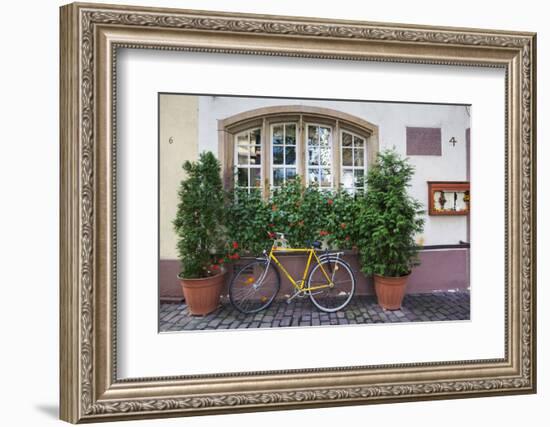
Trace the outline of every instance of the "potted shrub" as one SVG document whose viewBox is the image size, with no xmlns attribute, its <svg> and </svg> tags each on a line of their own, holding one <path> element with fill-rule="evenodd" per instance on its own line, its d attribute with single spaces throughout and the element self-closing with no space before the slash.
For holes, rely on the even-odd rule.
<svg viewBox="0 0 550 427">
<path fill-rule="evenodd" d="M 187 177 L 180 184 L 177 214 L 173 224 L 178 237 L 177 249 L 181 264 L 181 271 L 179 275 L 185 299 L 191 314 L 198 315 L 208 314 L 217 308 L 225 280 L 225 271 L 223 267 L 223 260 L 219 258 L 224 242 L 223 226 L 224 222 L 224 195 L 220 173 L 220 164 L 211 152 L 201 153 L 199 160 L 195 162 L 187 161 L 182 165 Z"/>
<path fill-rule="evenodd" d="M 378 154 L 375 165 L 369 170 L 367 178 L 367 191 L 360 205 L 357 223 L 358 231 L 358 247 L 363 273 L 374 276 L 375 290 L 379 304 L 383 309 L 395 310 L 400 308 L 405 292 L 406 283 L 412 268 L 418 261 L 418 247 L 415 241 L 416 234 L 423 231 L 424 221 L 422 217 L 421 204 L 409 196 L 408 189 L 414 170 L 407 160 L 402 158 L 393 150 L 386 150 Z"/>
</svg>

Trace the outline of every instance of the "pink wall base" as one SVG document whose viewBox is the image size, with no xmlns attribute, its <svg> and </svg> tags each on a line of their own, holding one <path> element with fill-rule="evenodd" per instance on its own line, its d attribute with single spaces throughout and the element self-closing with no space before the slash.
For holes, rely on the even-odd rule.
<svg viewBox="0 0 550 427">
<path fill-rule="evenodd" d="M 421 264 L 414 268 L 407 285 L 407 293 L 430 293 L 436 291 L 463 290 L 469 289 L 469 249 L 454 249 L 423 250 L 419 255 Z M 161 260 L 159 264 L 159 296 L 162 301 L 177 301 L 182 299 L 182 292 L 177 274 L 179 273 L 179 260 Z M 353 255 L 346 255 L 345 259 L 349 262 L 356 275 L 357 282 L 356 291 L 357 295 L 372 295 L 374 292 L 371 278 L 367 277 L 361 272 L 357 257 Z M 280 260 L 293 276 L 299 276 L 303 270 L 304 258 L 297 256 L 290 256 Z M 286 294 L 292 294 L 292 286 L 285 276 L 281 275 L 282 282 L 279 294 L 282 298 Z"/>
</svg>

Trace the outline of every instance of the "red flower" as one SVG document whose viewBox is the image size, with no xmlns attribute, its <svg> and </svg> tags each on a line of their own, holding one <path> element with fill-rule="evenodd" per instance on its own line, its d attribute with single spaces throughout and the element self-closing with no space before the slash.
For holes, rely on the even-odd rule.
<svg viewBox="0 0 550 427">
<path fill-rule="evenodd" d="M 327 202 L 329 205 L 333 205 L 334 201 L 332 199 L 328 199 Z"/>
<path fill-rule="evenodd" d="M 275 233 L 270 231 L 268 233 L 269 238 L 273 239 L 274 237 L 275 239 Z"/>
<path fill-rule="evenodd" d="M 213 265 L 212 266 L 212 270 L 219 270 L 219 265 L 215 264 Z"/>
<path fill-rule="evenodd" d="M 222 264 L 225 260 L 222 258 L 221 257 L 218 261 L 219 264 Z"/>
<path fill-rule="evenodd" d="M 234 249 L 238 249 L 239 247 L 238 243 L 235 241 L 232 243 L 232 245 Z"/>
<path fill-rule="evenodd" d="M 240 257 L 238 253 L 236 253 L 232 255 L 231 258 L 236 260 L 240 258 L 238 257 Z"/>
<path fill-rule="evenodd" d="M 345 223 L 341 223 L 341 225 L 340 225 L 342 229 L 345 229 L 346 228 L 346 224 Z"/>
<path fill-rule="evenodd" d="M 321 230 L 319 234 L 321 235 L 319 236 L 325 236 L 329 234 L 329 232 L 325 230 Z"/>
</svg>

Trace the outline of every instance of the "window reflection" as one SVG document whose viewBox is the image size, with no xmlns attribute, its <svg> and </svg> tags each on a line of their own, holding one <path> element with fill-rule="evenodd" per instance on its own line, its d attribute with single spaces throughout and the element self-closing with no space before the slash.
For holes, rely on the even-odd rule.
<svg viewBox="0 0 550 427">
<path fill-rule="evenodd" d="M 267 158 L 262 151 L 262 127 L 252 128 L 235 134 L 235 184 L 239 187 L 248 189 L 261 188 L 265 185 L 277 188 L 287 181 L 295 178 L 299 170 L 304 170 L 304 184 L 327 189 L 334 187 L 336 177 L 341 187 L 349 192 L 364 191 L 367 160 L 367 150 L 366 139 L 361 135 L 345 129 L 339 129 L 338 141 L 339 159 L 336 166 L 333 162 L 333 127 L 325 124 L 305 123 L 302 129 L 297 121 L 268 124 L 266 131 L 268 137 L 267 146 Z M 267 177 L 267 184 L 262 181 L 262 176 Z"/>
<path fill-rule="evenodd" d="M 237 178 L 236 183 L 238 187 L 250 190 L 254 188 L 261 188 L 261 182 L 262 151 L 261 144 L 261 128 L 254 128 L 237 134 L 235 138 L 237 143 L 236 150 L 236 169 Z"/>
<path fill-rule="evenodd" d="M 365 139 L 348 131 L 341 131 L 341 184 L 344 189 L 352 193 L 359 190 L 364 191 L 365 186 L 364 181 L 366 158 L 366 154 Z"/>
</svg>

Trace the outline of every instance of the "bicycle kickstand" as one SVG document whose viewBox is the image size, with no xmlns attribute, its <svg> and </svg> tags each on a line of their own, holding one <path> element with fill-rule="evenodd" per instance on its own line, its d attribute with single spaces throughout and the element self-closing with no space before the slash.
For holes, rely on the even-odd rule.
<svg viewBox="0 0 550 427">
<path fill-rule="evenodd" d="M 303 292 L 301 291 L 295 291 L 293 295 L 291 295 L 288 299 L 287 297 L 286 303 L 289 304 L 293 301 L 292 300 L 299 296 Z"/>
</svg>

